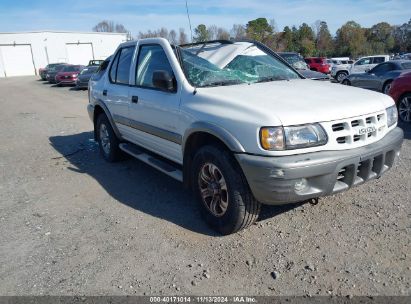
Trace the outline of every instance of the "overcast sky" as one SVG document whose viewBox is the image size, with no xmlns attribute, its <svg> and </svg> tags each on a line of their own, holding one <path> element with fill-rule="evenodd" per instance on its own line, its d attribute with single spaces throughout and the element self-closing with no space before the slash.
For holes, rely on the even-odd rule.
<svg viewBox="0 0 411 304">
<path fill-rule="evenodd" d="M 136 0 L 132 1 L 122 0 L 70 0 L 66 1 L 50 0 L 0 0 L 0 32 L 43 30 L 91 31 L 93 26 L 102 20 L 106 19 L 121 23 L 135 35 L 140 31 L 157 29 L 163 26 L 169 29 L 184 27 L 188 31 L 188 24 L 185 5 L 185 0 L 154 0 L 148 1 Z M 245 24 L 250 20 L 260 17 L 275 19 L 278 29 L 282 30 L 284 26 L 300 25 L 303 21 L 311 25 L 317 20 L 326 20 L 333 35 L 342 24 L 349 20 L 353 20 L 365 27 L 384 21 L 394 24 L 402 24 L 409 21 L 411 17 L 411 0 L 344 0 L 340 1 L 320 0 L 273 0 L 269 1 L 235 0 L 188 0 L 190 14 L 193 27 L 201 23 L 208 25 L 214 24 L 230 29 L 234 23 L 239 24 Z"/>
</svg>

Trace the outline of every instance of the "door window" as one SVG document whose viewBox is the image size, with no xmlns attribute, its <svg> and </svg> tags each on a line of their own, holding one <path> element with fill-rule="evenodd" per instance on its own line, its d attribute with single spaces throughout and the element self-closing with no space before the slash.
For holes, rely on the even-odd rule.
<svg viewBox="0 0 411 304">
<path fill-rule="evenodd" d="M 385 57 L 374 57 L 373 60 L 373 64 L 377 64 L 385 62 Z"/>
<path fill-rule="evenodd" d="M 354 65 L 366 65 L 371 64 L 371 62 L 372 58 L 364 58 L 360 60 Z"/>
<path fill-rule="evenodd" d="M 395 67 L 392 64 L 388 63 L 384 63 L 386 64 L 381 64 L 375 67 L 371 72 L 374 73 L 384 73 L 389 71 L 394 70 Z"/>
<path fill-rule="evenodd" d="M 110 78 L 111 82 L 118 84 L 124 84 L 129 85 L 130 68 L 135 47 L 132 47 L 126 47 L 121 49 L 117 54 L 110 71 Z"/>
<path fill-rule="evenodd" d="M 138 57 L 138 63 L 136 71 L 136 85 L 142 87 L 151 88 L 155 88 L 153 81 L 153 75 L 154 71 L 162 70 L 168 72 L 174 79 L 174 74 L 171 66 L 165 53 L 163 49 L 160 45 L 143 45 L 140 49 Z"/>
</svg>

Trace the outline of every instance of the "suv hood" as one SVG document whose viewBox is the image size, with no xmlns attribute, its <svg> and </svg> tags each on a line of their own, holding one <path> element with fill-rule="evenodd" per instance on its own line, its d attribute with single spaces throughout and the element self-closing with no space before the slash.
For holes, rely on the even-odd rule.
<svg viewBox="0 0 411 304">
<path fill-rule="evenodd" d="M 387 95 L 363 89 L 326 82 L 303 79 L 286 81 L 276 81 L 263 83 L 247 84 L 202 88 L 197 88 L 198 94 L 210 100 L 218 100 L 224 111 L 224 106 L 242 108 L 242 111 L 248 111 L 249 115 L 258 115 L 262 118 L 272 117 L 271 123 L 279 120 L 284 126 L 338 120 L 381 111 L 394 104 L 393 100 Z M 261 123 L 269 123 L 269 121 L 261 121 Z"/>
</svg>

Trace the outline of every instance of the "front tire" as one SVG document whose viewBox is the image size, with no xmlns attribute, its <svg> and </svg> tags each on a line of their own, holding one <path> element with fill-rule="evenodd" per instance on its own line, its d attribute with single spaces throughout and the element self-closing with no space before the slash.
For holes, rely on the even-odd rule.
<svg viewBox="0 0 411 304">
<path fill-rule="evenodd" d="M 243 173 L 241 169 L 229 151 L 220 146 L 214 145 L 203 146 L 195 155 L 193 162 L 192 184 L 194 193 L 199 203 L 205 221 L 216 231 L 224 235 L 234 233 L 251 225 L 257 220 L 260 211 L 261 205 L 253 196 Z"/>
<path fill-rule="evenodd" d="M 121 151 L 119 148 L 119 141 L 115 134 L 111 125 L 108 119 L 105 114 L 100 114 L 97 119 L 96 128 L 97 140 L 99 144 L 100 154 L 109 162 L 114 162 L 119 160 L 121 155 Z"/>
</svg>

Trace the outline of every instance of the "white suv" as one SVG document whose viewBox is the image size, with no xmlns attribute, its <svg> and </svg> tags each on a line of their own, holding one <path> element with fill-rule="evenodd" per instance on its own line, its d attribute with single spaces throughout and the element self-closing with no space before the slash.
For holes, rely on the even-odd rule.
<svg viewBox="0 0 411 304">
<path fill-rule="evenodd" d="M 376 55 L 372 56 L 362 57 L 352 64 L 342 65 L 337 65 L 332 67 L 331 72 L 331 76 L 335 78 L 340 83 L 350 74 L 359 73 L 363 73 L 368 71 L 374 67 L 379 64 L 390 60 L 390 55 Z"/>
<path fill-rule="evenodd" d="M 88 112 L 94 125 L 95 137 L 99 143 L 102 156 L 109 161 L 116 161 L 123 151 L 180 181 L 193 190 L 207 222 L 219 232 L 225 234 L 233 233 L 252 224 L 258 217 L 261 203 L 274 205 L 298 202 L 336 193 L 378 177 L 392 167 L 403 140 L 403 131 L 397 127 L 397 111 L 392 99 L 385 95 L 351 87 L 305 79 L 274 52 L 258 42 L 213 41 L 174 47 L 164 38 L 151 38 L 121 44 L 110 62 L 103 63 L 99 71 L 90 79 Z"/>
</svg>

